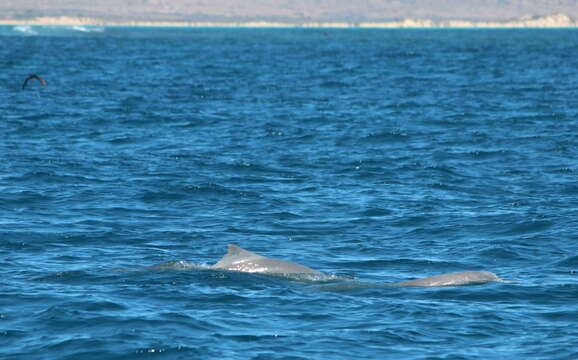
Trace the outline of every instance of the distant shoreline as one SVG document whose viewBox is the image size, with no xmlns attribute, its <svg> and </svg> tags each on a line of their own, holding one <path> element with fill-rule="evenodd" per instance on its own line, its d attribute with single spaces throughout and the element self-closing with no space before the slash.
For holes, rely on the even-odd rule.
<svg viewBox="0 0 578 360">
<path fill-rule="evenodd" d="M 349 22 L 333 21 L 287 22 L 248 21 L 215 22 L 195 21 L 108 21 L 99 19 L 83 17 L 41 17 L 29 19 L 12 19 L 0 20 L 0 25 L 9 26 L 93 26 L 116 27 L 211 27 L 238 28 L 339 28 L 343 29 L 350 28 L 384 29 L 403 28 L 574 28 L 578 27 L 578 22 L 566 14 L 555 14 L 550 16 L 528 17 L 504 21 L 477 21 L 455 20 L 444 20 L 438 21 L 426 19 L 407 19 L 387 21 L 371 21 Z"/>
</svg>

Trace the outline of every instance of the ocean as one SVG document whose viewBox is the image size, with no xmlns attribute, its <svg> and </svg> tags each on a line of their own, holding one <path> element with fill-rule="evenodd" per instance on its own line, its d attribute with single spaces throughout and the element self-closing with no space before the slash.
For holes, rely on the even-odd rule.
<svg viewBox="0 0 578 360">
<path fill-rule="evenodd" d="M 173 28 L 3 26 L 0 35 L 0 359 L 253 359 L 257 360 L 338 359 L 577 359 L 578 353 L 578 35 L 577 29 L 420 29 L 416 30 Z M 264 256 L 294 262 L 334 276 L 310 280 L 210 269 L 225 253 L 230 243 Z M 489 271 L 510 282 L 441 287 L 389 287 L 381 285 L 459 271 Z M 28 74 L 37 74 L 48 82 L 47 88 L 33 78 L 21 89 Z"/>
</svg>

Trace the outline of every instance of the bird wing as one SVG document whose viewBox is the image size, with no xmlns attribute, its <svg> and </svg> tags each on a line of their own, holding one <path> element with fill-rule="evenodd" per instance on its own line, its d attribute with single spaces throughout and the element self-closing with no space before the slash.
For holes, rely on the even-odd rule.
<svg viewBox="0 0 578 360">
<path fill-rule="evenodd" d="M 26 86 L 31 77 L 27 77 L 24 82 L 22 86 L 22 88 L 23 90 Z"/>
<path fill-rule="evenodd" d="M 35 74 L 32 74 L 27 77 L 24 82 L 22 88 L 23 89 L 25 88 L 27 84 L 30 79 L 35 79 L 39 81 L 44 87 L 48 86 L 48 84 L 44 79 L 39 76 Z"/>
<path fill-rule="evenodd" d="M 46 87 L 47 85 L 48 87 L 48 83 L 42 78 L 38 76 L 35 77 L 39 80 L 42 85 Z"/>
</svg>

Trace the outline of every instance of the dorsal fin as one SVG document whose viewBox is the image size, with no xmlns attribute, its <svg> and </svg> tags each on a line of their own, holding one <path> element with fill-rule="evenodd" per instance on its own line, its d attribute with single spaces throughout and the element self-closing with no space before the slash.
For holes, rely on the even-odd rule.
<svg viewBox="0 0 578 360">
<path fill-rule="evenodd" d="M 263 256 L 244 249 L 238 246 L 230 244 L 227 252 L 220 261 L 210 268 L 243 272 L 258 273 L 281 274 L 320 274 L 322 273 L 304 266 L 287 261 L 274 259 Z"/>
<path fill-rule="evenodd" d="M 256 259 L 263 258 L 263 256 L 257 254 L 250 251 L 244 249 L 238 246 L 233 244 L 229 244 L 227 253 L 223 257 L 220 261 L 216 263 L 213 267 L 218 268 L 224 268 L 239 262 L 241 261 L 245 261 L 249 259 Z"/>
</svg>

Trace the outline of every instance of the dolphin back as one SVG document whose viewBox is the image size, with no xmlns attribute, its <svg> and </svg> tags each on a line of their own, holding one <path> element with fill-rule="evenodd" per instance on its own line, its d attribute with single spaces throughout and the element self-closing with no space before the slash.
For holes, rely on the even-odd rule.
<svg viewBox="0 0 578 360">
<path fill-rule="evenodd" d="M 503 280 L 493 273 L 485 271 L 467 271 L 463 272 L 452 273 L 435 276 L 392 284 L 396 286 L 411 286 L 428 287 L 447 286 L 468 285 L 481 284 L 491 282 L 503 282 Z"/>
<path fill-rule="evenodd" d="M 220 261 L 210 268 L 217 269 L 235 271 L 254 273 L 281 274 L 322 274 L 322 273 L 302 265 L 297 264 L 287 261 L 274 259 L 259 255 L 235 245 L 229 243 L 227 252 Z"/>
</svg>

